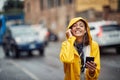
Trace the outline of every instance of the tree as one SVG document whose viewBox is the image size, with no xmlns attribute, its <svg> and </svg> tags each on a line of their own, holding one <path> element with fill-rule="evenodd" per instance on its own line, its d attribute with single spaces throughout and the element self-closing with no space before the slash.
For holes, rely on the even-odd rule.
<svg viewBox="0 0 120 80">
<path fill-rule="evenodd" d="M 24 4 L 24 2 L 19 0 L 6 0 L 5 5 L 4 3 L 3 9 L 5 13 L 14 13 L 23 12 Z"/>
</svg>

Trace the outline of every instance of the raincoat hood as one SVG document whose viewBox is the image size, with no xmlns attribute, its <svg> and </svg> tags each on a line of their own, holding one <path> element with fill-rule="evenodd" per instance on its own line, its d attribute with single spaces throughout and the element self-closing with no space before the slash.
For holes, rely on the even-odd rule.
<svg viewBox="0 0 120 80">
<path fill-rule="evenodd" d="M 78 17 L 76 18 L 71 19 L 71 20 L 67 28 L 67 30 L 72 27 L 72 25 L 76 23 L 76 22 L 80 20 L 84 21 L 84 22 L 86 26 L 87 31 L 89 39 L 89 43 L 92 49 L 91 43 L 92 45 L 92 38 L 90 33 L 90 29 L 88 24 L 86 20 L 81 17 Z"/>
</svg>

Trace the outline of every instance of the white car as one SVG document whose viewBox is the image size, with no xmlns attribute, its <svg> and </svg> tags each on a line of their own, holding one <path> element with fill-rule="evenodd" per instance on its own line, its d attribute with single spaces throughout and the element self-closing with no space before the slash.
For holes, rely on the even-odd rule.
<svg viewBox="0 0 120 80">
<path fill-rule="evenodd" d="M 31 27 L 37 31 L 39 35 L 40 38 L 45 41 L 45 45 L 48 45 L 48 41 L 49 33 L 48 29 L 46 27 L 39 24 L 35 24 L 37 25 L 31 25 Z"/>
<path fill-rule="evenodd" d="M 110 47 L 115 47 L 117 51 L 117 53 L 120 53 L 120 25 L 117 25 L 119 24 L 115 21 L 98 21 L 94 22 L 90 22 L 88 23 L 90 28 L 91 33 L 93 40 L 97 41 L 100 47 L 100 49 Z"/>
</svg>

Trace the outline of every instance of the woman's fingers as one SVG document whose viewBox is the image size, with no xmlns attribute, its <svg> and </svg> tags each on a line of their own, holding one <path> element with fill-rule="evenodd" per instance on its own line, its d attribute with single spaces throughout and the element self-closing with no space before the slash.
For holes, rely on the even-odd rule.
<svg viewBox="0 0 120 80">
<path fill-rule="evenodd" d="M 91 62 L 87 62 L 86 65 L 86 67 L 92 71 L 94 71 L 95 70 L 97 65 L 96 66 L 96 62 L 95 64 L 92 60 Z"/>
<path fill-rule="evenodd" d="M 86 66 L 89 70 L 94 71 L 96 69 L 88 64 L 86 64 Z"/>
<path fill-rule="evenodd" d="M 66 32 L 67 39 L 68 38 L 72 36 L 71 29 L 68 29 Z"/>
</svg>

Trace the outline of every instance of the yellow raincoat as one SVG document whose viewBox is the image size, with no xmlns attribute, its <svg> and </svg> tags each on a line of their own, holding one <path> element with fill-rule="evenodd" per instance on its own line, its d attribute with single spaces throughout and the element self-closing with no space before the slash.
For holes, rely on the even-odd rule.
<svg viewBox="0 0 120 80">
<path fill-rule="evenodd" d="M 64 67 L 64 71 L 65 75 L 64 80 L 80 80 L 80 75 L 81 69 L 80 71 L 81 67 L 80 69 L 81 65 L 81 60 L 79 55 L 77 51 L 74 46 L 74 43 L 76 39 L 73 35 L 72 37 L 68 38 L 66 41 L 62 42 L 62 45 L 60 53 L 60 59 L 63 63 Z M 73 18 L 70 22 L 67 28 L 68 29 L 76 22 L 80 20 L 84 20 L 86 22 L 87 26 L 87 30 L 89 38 L 90 46 L 89 44 L 90 50 L 86 49 L 85 48 L 84 54 L 86 51 L 86 53 L 95 58 L 94 61 L 97 65 L 97 67 L 95 73 L 93 77 L 90 76 L 89 73 L 88 69 L 85 69 L 85 80 L 98 80 L 98 78 L 100 71 L 100 57 L 99 48 L 98 44 L 94 41 L 92 39 L 90 34 L 90 30 L 87 23 L 83 18 L 79 17 L 77 18 Z"/>
</svg>

